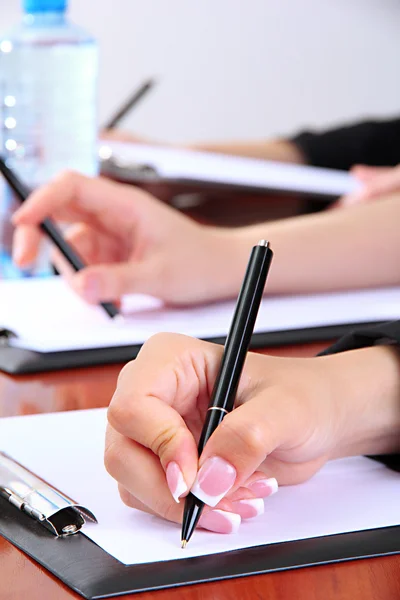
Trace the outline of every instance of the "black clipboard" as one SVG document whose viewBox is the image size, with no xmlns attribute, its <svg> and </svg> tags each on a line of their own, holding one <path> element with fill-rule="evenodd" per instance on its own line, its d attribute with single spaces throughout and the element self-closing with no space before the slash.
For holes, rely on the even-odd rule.
<svg viewBox="0 0 400 600">
<path fill-rule="evenodd" d="M 13 375 L 38 373 L 65 369 L 123 363 L 135 358 L 140 349 L 141 345 L 131 345 L 125 346 L 42 353 L 14 346 L 10 342 L 13 336 L 12 332 L 0 328 L 0 371 Z M 374 325 L 381 325 L 383 321 L 352 324 L 347 324 L 310 328 L 296 329 L 254 334 L 251 343 L 250 348 L 254 350 L 289 345 L 317 342 L 330 342 L 357 329 Z M 207 338 L 207 341 L 223 344 L 225 340 L 225 336 L 215 338 Z"/>
<path fill-rule="evenodd" d="M 179 195 L 180 191 L 187 193 L 207 193 L 263 196 L 268 195 L 287 197 L 297 197 L 322 203 L 321 209 L 325 204 L 329 204 L 338 199 L 339 195 L 334 193 L 311 191 L 300 191 L 295 185 L 290 189 L 283 189 L 271 186 L 243 185 L 199 180 L 194 178 L 174 178 L 161 176 L 153 166 L 148 164 L 128 165 L 121 165 L 113 157 L 100 162 L 101 175 L 122 182 L 142 187 L 151 186 L 168 186 L 176 190 L 176 195 Z"/>
<path fill-rule="evenodd" d="M 277 571 L 400 553 L 400 526 L 390 527 L 275 544 L 201 557 L 131 566 L 124 565 L 108 554 L 81 533 L 65 538 L 57 538 L 35 521 L 0 497 L 0 534 L 58 578 L 69 587 L 87 599 L 91 600 L 126 594 L 266 573 Z"/>
</svg>

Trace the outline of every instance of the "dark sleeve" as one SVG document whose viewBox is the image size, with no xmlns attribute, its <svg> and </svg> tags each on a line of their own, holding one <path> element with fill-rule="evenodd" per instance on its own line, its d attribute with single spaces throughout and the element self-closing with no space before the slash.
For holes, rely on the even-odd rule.
<svg viewBox="0 0 400 600">
<path fill-rule="evenodd" d="M 290 140 L 299 148 L 308 163 L 314 166 L 347 170 L 355 164 L 362 164 L 376 166 L 394 166 L 400 163 L 400 119 L 395 119 L 388 121 L 367 121 L 352 125 L 330 130 L 320 133 L 309 131 L 302 132 Z"/>
<path fill-rule="evenodd" d="M 345 336 L 324 351 L 319 354 L 322 355 L 326 355 L 351 350 L 358 349 L 379 344 L 392 344 L 400 346 L 400 320 L 397 320 L 366 328 L 355 331 Z"/>
<path fill-rule="evenodd" d="M 387 322 L 380 325 L 354 331 L 340 339 L 339 341 L 320 353 L 320 355 L 326 355 L 372 346 L 379 344 L 392 344 L 400 347 L 400 321 Z M 386 456 L 373 456 L 369 457 L 383 463 L 395 470 L 400 472 L 400 454 Z"/>
</svg>

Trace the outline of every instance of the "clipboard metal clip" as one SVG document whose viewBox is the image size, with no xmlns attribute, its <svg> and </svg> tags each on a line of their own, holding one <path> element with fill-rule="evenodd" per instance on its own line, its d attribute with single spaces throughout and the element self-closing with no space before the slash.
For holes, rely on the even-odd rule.
<svg viewBox="0 0 400 600">
<path fill-rule="evenodd" d="M 79 532 L 87 520 L 97 523 L 97 519 L 91 511 L 79 505 L 44 481 L 6 454 L 0 451 L 0 495 L 17 508 L 37 521 L 58 537 L 64 537 Z"/>
<path fill-rule="evenodd" d="M 153 165 L 145 163 L 139 163 L 132 160 L 132 158 L 124 156 L 123 153 L 119 154 L 110 146 L 104 143 L 99 149 L 98 154 L 101 165 L 101 172 L 111 176 L 125 178 L 128 180 L 133 179 L 144 181 L 156 182 L 159 178 L 159 174 L 157 170 Z"/>
</svg>

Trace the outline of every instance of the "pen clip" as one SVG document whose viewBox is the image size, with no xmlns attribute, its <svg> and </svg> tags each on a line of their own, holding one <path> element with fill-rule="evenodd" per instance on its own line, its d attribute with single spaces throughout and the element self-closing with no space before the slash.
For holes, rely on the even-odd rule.
<svg viewBox="0 0 400 600">
<path fill-rule="evenodd" d="M 22 512 L 27 514 L 57 536 L 65 536 L 74 534 L 81 530 L 86 520 L 97 522 L 96 518 L 90 510 L 78 504 L 58 490 L 34 474 L 4 452 L 0 452 L 0 495 Z"/>
</svg>

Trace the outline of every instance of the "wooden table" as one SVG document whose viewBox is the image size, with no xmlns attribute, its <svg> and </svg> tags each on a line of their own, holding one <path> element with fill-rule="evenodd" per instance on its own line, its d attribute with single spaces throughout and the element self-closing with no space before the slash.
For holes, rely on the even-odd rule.
<svg viewBox="0 0 400 600">
<path fill-rule="evenodd" d="M 400 555 L 282 572 L 148 593 L 125 596 L 126 600 L 237 600 L 363 600 L 394 600 L 400 597 Z M 50 373 L 35 376 L 11 377 L 0 374 L 0 417 L 100 407 L 107 405 L 114 390 L 120 366 L 103 367 Z M 16 548 L 0 537 L 0 600 L 63 600 L 80 598 Z M 270 352 L 277 355 L 305 356 L 315 354 L 323 344 L 274 349 Z"/>
</svg>

